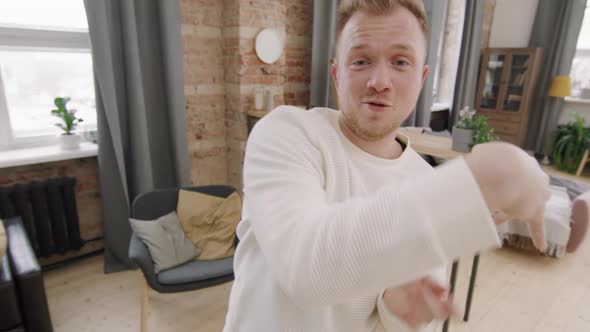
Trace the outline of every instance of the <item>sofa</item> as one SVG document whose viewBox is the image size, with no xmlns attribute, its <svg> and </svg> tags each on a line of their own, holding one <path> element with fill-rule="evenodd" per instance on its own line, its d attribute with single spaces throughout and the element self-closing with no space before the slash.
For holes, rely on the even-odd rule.
<svg viewBox="0 0 590 332">
<path fill-rule="evenodd" d="M 42 272 L 20 217 L 15 217 L 2 220 L 3 227 L 5 231 L 5 238 L 7 242 L 6 251 L 3 255 L 0 249 L 0 297 L 0 332 L 15 332 L 19 331 L 28 332 L 48 332 L 53 331 L 45 290 Z M 4 242 L 4 237 L 0 235 L 0 241 Z"/>
</svg>

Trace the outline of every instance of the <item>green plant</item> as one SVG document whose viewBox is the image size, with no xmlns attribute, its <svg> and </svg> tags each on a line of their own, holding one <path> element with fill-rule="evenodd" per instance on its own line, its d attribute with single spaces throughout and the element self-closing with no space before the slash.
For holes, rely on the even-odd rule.
<svg viewBox="0 0 590 332">
<path fill-rule="evenodd" d="M 472 146 L 479 144 L 489 142 L 497 139 L 494 133 L 494 129 L 489 127 L 486 116 L 475 116 L 475 110 L 470 111 L 468 107 L 466 107 L 460 111 L 460 116 L 459 120 L 454 127 L 472 130 L 472 139 L 473 141 Z"/>
<path fill-rule="evenodd" d="M 588 142 L 590 139 L 590 128 L 585 128 L 585 119 L 576 113 L 574 113 L 575 120 L 567 123 L 567 124 L 558 126 L 557 130 L 552 135 L 551 156 L 556 167 L 561 170 L 565 170 L 570 173 L 575 173 L 585 151 L 588 147 Z"/>
<path fill-rule="evenodd" d="M 54 99 L 54 103 L 57 109 L 51 110 L 51 114 L 61 119 L 64 123 L 56 123 L 55 125 L 63 130 L 65 135 L 70 135 L 71 133 L 83 119 L 75 117 L 76 110 L 72 109 L 73 110 L 67 110 L 67 104 L 71 99 L 68 97 L 58 97 Z"/>
</svg>

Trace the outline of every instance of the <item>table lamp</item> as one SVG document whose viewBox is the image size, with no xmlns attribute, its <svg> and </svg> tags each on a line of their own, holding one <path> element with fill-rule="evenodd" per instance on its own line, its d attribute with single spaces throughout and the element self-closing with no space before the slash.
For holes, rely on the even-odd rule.
<svg viewBox="0 0 590 332">
<path fill-rule="evenodd" d="M 569 76 L 556 76 L 553 80 L 548 92 L 548 96 L 553 97 L 566 97 L 571 95 L 571 80 Z"/>
<path fill-rule="evenodd" d="M 563 98 L 571 95 L 571 80 L 569 76 L 564 75 L 554 76 L 547 95 L 550 97 Z M 546 165 L 550 164 L 548 157 L 548 151 L 546 146 L 544 157 L 542 161 L 542 164 Z M 549 142 L 549 134 L 547 139 Z M 546 122 L 549 124 L 549 121 Z"/>
</svg>

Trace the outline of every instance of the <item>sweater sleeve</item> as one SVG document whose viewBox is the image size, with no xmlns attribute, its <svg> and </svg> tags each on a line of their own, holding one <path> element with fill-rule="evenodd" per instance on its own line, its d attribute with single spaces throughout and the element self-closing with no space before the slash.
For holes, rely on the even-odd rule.
<svg viewBox="0 0 590 332">
<path fill-rule="evenodd" d="M 499 245 L 499 240 L 488 210 L 470 171 L 464 160 L 458 159 L 444 164 L 431 173 L 398 186 L 389 186 L 369 197 L 357 198 L 338 203 L 328 202 L 323 186 L 322 155 L 305 131 L 284 116 L 274 116 L 273 112 L 258 123 L 251 134 L 247 145 L 244 168 L 244 204 L 257 241 L 274 277 L 287 296 L 301 305 L 333 304 L 358 296 L 378 293 L 383 289 L 415 280 L 455 258 Z"/>
</svg>

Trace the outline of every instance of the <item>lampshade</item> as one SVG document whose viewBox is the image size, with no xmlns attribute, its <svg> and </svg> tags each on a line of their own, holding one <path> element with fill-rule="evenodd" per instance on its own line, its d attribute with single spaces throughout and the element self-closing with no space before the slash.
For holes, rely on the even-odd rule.
<svg viewBox="0 0 590 332">
<path fill-rule="evenodd" d="M 550 87 L 548 92 L 548 96 L 557 97 L 565 97 L 571 95 L 571 80 L 569 76 L 555 76 Z"/>
</svg>

